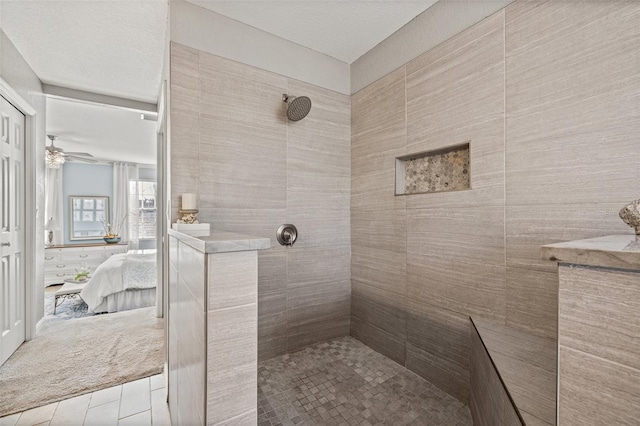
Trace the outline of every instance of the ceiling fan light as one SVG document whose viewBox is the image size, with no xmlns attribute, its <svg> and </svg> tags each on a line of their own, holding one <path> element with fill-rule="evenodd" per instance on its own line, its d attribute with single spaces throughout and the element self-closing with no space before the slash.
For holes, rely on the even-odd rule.
<svg viewBox="0 0 640 426">
<path fill-rule="evenodd" d="M 58 169 L 65 163 L 65 159 L 61 152 L 55 151 L 51 151 L 47 150 L 45 156 L 45 160 L 47 168 Z"/>
</svg>

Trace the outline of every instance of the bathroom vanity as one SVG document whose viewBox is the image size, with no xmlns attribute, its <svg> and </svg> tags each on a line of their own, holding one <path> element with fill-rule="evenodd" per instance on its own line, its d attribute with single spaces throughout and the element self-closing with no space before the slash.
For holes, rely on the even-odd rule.
<svg viewBox="0 0 640 426">
<path fill-rule="evenodd" d="M 558 262 L 559 277 L 558 360 L 558 425 L 589 424 L 626 425 L 637 424 L 640 414 L 640 238 L 633 235 L 614 235 L 605 237 L 542 246 L 541 254 L 544 259 Z"/>
<path fill-rule="evenodd" d="M 205 237 L 195 237 L 169 229 L 169 258 L 170 262 L 168 328 L 169 407 L 173 424 L 204 425 L 257 425 L 257 304 L 258 250 L 270 248 L 270 239 L 216 231 Z"/>
</svg>

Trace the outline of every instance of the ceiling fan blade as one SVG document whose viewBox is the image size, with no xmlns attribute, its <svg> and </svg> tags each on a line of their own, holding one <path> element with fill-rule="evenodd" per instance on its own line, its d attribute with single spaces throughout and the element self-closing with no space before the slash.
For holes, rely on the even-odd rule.
<svg viewBox="0 0 640 426">
<path fill-rule="evenodd" d="M 90 159 L 84 157 L 80 157 L 71 155 L 65 155 L 65 158 L 69 161 L 78 161 L 90 163 L 97 163 L 98 161 Z"/>
<path fill-rule="evenodd" d="M 64 154 L 67 155 L 79 156 L 90 157 L 94 157 L 93 155 L 88 153 L 82 152 L 66 152 L 65 150 Z"/>
</svg>

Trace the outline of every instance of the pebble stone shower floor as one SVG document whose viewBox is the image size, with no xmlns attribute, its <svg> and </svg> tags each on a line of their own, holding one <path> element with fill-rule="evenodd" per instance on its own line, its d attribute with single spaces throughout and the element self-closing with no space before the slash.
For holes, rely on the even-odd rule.
<svg viewBox="0 0 640 426">
<path fill-rule="evenodd" d="M 354 338 L 346 337 L 308 347 L 300 352 L 280 356 L 260 363 L 258 379 L 258 426 L 321 425 L 360 425 L 371 426 L 382 425 L 465 426 L 473 424 L 468 407 L 448 394 L 380 353 L 376 352 Z"/>
</svg>

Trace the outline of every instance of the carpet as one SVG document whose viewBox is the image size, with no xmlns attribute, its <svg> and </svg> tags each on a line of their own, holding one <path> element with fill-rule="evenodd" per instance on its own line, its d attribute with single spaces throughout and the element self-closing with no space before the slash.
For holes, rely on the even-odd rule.
<svg viewBox="0 0 640 426">
<path fill-rule="evenodd" d="M 0 417 L 50 403 L 161 373 L 164 362 L 164 320 L 155 317 L 155 307 L 141 309 L 45 324 L 35 339 L 22 345 L 0 369 Z"/>
</svg>

